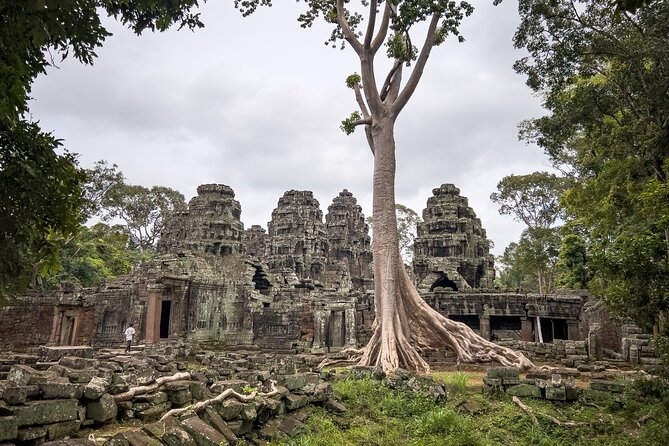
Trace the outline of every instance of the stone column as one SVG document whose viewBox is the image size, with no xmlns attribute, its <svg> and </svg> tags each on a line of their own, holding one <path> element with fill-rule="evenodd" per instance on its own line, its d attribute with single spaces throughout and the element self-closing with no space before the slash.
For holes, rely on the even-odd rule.
<svg viewBox="0 0 669 446">
<path fill-rule="evenodd" d="M 328 315 L 329 311 L 325 310 L 315 310 L 314 313 L 314 337 L 311 349 L 312 353 L 325 353 L 325 335 L 327 328 Z"/>
<path fill-rule="evenodd" d="M 160 330 L 162 299 L 162 292 L 159 290 L 151 289 L 148 291 L 147 308 L 146 332 L 145 341 L 147 343 L 156 343 L 160 338 Z"/>
<path fill-rule="evenodd" d="M 532 324 L 531 320 L 527 317 L 521 317 L 521 340 L 528 342 L 533 342 L 534 338 L 532 328 Z"/>
<path fill-rule="evenodd" d="M 587 343 L 588 347 L 588 355 L 590 359 L 600 359 L 600 354 L 598 342 L 599 333 L 601 327 L 599 323 L 593 323 L 590 328 L 588 335 Z"/>
<path fill-rule="evenodd" d="M 567 339 L 569 340 L 573 340 L 575 341 L 580 340 L 580 335 L 579 322 L 576 320 L 567 320 Z"/>
<path fill-rule="evenodd" d="M 483 314 L 480 318 L 480 327 L 481 335 L 484 339 L 489 340 L 491 339 L 491 330 L 490 319 L 489 308 L 484 304 Z"/>
<path fill-rule="evenodd" d="M 345 335 L 346 341 L 346 345 L 350 347 L 357 347 L 356 324 L 356 312 L 354 307 L 345 309 L 345 315 L 346 331 Z"/>
</svg>

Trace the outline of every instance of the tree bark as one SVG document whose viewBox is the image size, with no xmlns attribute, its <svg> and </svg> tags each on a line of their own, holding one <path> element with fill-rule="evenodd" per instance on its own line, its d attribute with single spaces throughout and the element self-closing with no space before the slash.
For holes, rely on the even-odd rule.
<svg viewBox="0 0 669 446">
<path fill-rule="evenodd" d="M 400 367 L 424 373 L 429 372 L 429 366 L 419 353 L 425 349 L 451 349 L 456 353 L 459 362 L 494 362 L 523 369 L 534 368 L 533 364 L 520 353 L 485 340 L 466 325 L 449 319 L 427 305 L 413 285 L 400 256 L 395 206 L 395 174 L 396 166 L 393 116 L 386 114 L 373 120 L 371 131 L 374 148 L 373 211 L 374 231 L 372 244 L 373 256 L 375 303 L 376 317 L 372 328 L 373 332 L 370 341 L 362 350 L 360 365 L 377 366 L 388 372 Z"/>
</svg>

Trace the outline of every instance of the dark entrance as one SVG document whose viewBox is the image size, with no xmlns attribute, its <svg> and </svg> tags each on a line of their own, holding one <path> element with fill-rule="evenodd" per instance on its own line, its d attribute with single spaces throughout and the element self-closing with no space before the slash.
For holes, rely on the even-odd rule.
<svg viewBox="0 0 669 446">
<path fill-rule="evenodd" d="M 171 308 L 171 301 L 167 300 L 162 301 L 161 311 L 160 326 L 160 338 L 168 338 L 169 334 L 169 328 Z"/>
<path fill-rule="evenodd" d="M 474 330 L 480 330 L 480 320 L 478 315 L 449 315 L 448 317 L 452 320 L 466 324 L 470 328 Z"/>
<path fill-rule="evenodd" d="M 549 343 L 556 339 L 561 340 L 568 340 L 567 329 L 567 322 L 565 319 L 561 319 L 541 318 L 541 327 L 543 339 L 544 343 Z"/>
<path fill-rule="evenodd" d="M 440 287 L 445 288 L 449 288 L 454 291 L 458 291 L 458 288 L 455 282 L 451 281 L 446 274 L 442 272 L 438 278 L 435 281 L 430 288 L 430 291 L 434 291 L 435 288 Z"/>
</svg>

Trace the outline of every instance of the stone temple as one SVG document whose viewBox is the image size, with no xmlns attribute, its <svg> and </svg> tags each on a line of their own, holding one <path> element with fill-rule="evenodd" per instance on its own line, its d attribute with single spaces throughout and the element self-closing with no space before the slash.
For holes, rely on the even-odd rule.
<svg viewBox="0 0 669 446">
<path fill-rule="evenodd" d="M 374 315 L 371 241 L 365 217 L 353 194 L 345 190 L 332 200 L 324 216 L 319 203 L 310 191 L 287 191 L 279 200 L 266 230 L 256 225 L 245 230 L 241 218 L 242 207 L 229 185 L 207 184 L 197 188 L 198 195 L 190 200 L 187 210 L 174 215 L 167 221 L 158 246 L 158 255 L 129 274 L 91 289 L 64 284 L 59 291 L 48 294 L 29 293 L 0 308 L 0 348 L 6 351 L 35 349 L 39 346 L 91 345 L 97 347 L 121 345 L 126 326 L 133 322 L 140 343 L 194 342 L 204 348 L 228 348 L 322 353 L 363 345 L 369 338 Z M 564 351 L 564 342 L 584 342 L 618 350 L 636 345 L 631 333 L 608 333 L 602 337 L 590 328 L 596 315 L 585 293 L 542 296 L 494 289 L 494 264 L 485 230 L 467 200 L 453 184 L 443 184 L 428 199 L 415 242 L 413 272 L 418 289 L 427 303 L 444 315 L 469 325 L 485 338 L 514 343 L 515 347 L 531 351 L 534 342 L 542 341 L 537 354 Z"/>
</svg>

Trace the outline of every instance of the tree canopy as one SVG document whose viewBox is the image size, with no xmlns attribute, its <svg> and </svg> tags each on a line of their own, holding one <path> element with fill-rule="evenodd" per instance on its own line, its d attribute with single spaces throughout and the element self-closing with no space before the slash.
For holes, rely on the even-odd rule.
<svg viewBox="0 0 669 446">
<path fill-rule="evenodd" d="M 192 29 L 202 26 L 197 12 L 198 0 L 0 0 L 0 190 L 4 191 L 0 203 L 0 244 L 3 254 L 0 260 L 0 294 L 18 291 L 55 262 L 60 238 L 72 238 L 88 210 L 82 215 L 84 175 L 72 154 L 57 152 L 62 143 L 50 134 L 41 131 L 38 124 L 30 121 L 28 104 L 32 84 L 37 76 L 70 55 L 83 63 L 92 64 L 96 56 L 95 51 L 110 34 L 102 24 L 100 15 L 106 13 L 119 20 L 138 34 L 146 30 L 164 31 L 174 24 Z"/>
<path fill-rule="evenodd" d="M 527 76 L 529 86 L 544 96 L 549 115 L 523 123 L 522 136 L 542 147 L 557 167 L 570 176 L 571 186 L 562 197 L 570 231 L 583 236 L 588 251 L 591 289 L 604 298 L 621 314 L 631 316 L 647 328 L 658 323 L 669 308 L 669 216 L 667 186 L 669 171 L 669 4 L 665 1 L 648 1 L 632 13 L 617 9 L 606 0 L 566 1 L 520 0 L 521 23 L 515 37 L 516 46 L 526 48 L 530 55 L 517 62 L 516 69 Z"/>
</svg>

